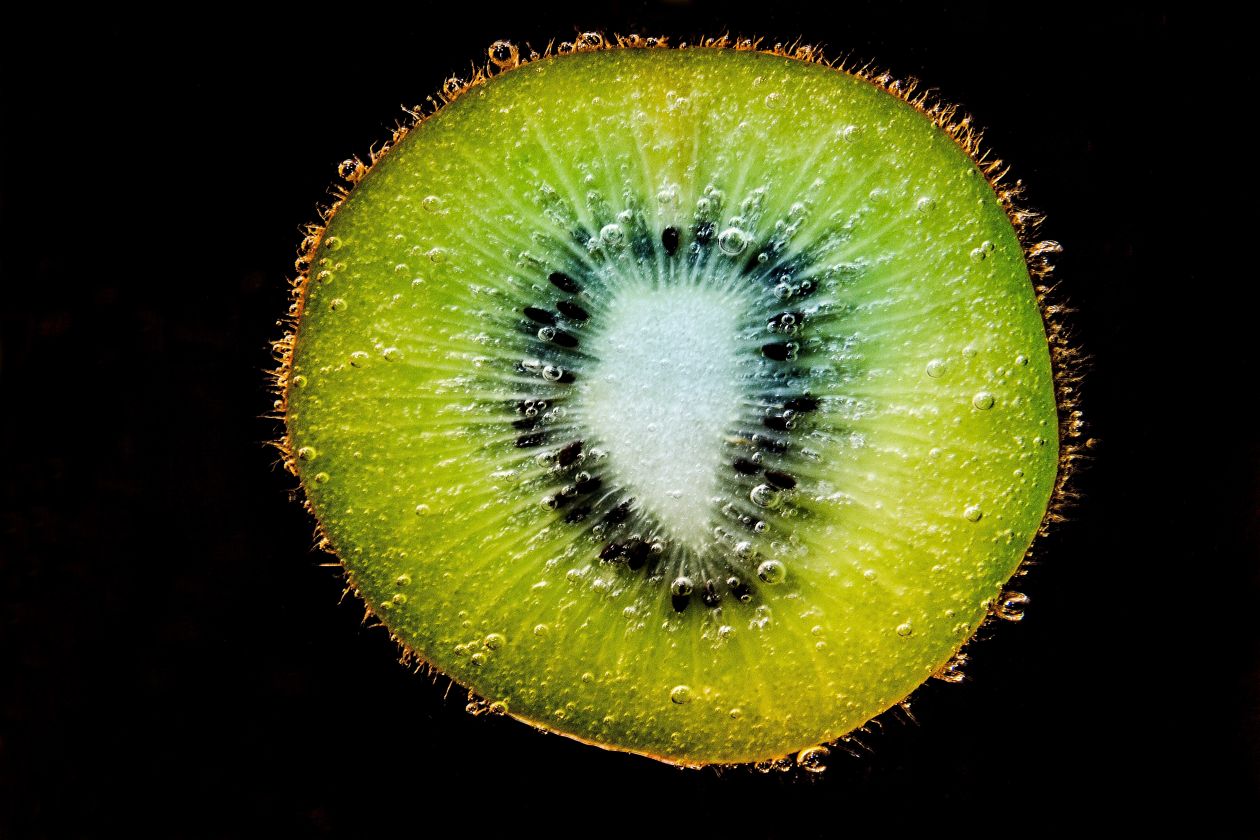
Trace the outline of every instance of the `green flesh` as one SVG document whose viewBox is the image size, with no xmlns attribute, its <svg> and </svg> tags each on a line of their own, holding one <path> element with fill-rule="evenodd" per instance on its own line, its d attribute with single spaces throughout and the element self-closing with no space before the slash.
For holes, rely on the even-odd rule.
<svg viewBox="0 0 1260 840">
<path fill-rule="evenodd" d="M 1057 410 L 1046 334 L 1018 238 L 990 186 L 962 148 L 913 108 L 865 81 L 827 67 L 754 52 L 655 49 L 594 52 L 537 61 L 476 87 L 418 126 L 362 180 L 332 218 L 312 266 L 294 352 L 287 422 L 303 485 L 322 527 L 372 610 L 424 661 L 520 718 L 584 740 L 688 764 L 766 760 L 840 737 L 902 699 L 945 664 L 977 627 L 1025 555 L 1047 509 L 1058 466 Z M 546 309 L 577 348 L 539 339 L 523 308 Z M 790 474 L 795 488 L 770 492 L 776 481 L 732 468 L 738 458 L 746 469 Z M 767 325 L 784 312 L 800 321 L 794 334 Z M 659 547 L 631 563 L 632 536 Z M 568 294 L 547 279 L 561 271 L 582 289 Z M 609 522 L 613 507 L 633 497 L 625 523 Z M 581 305 L 589 320 L 564 316 L 558 302 Z M 667 227 L 680 233 L 676 254 L 662 242 Z M 774 359 L 793 341 L 796 360 Z"/>
</svg>

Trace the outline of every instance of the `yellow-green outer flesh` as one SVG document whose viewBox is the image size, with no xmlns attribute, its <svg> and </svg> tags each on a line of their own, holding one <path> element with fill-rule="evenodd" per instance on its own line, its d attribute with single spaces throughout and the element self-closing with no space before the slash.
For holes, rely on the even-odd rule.
<svg viewBox="0 0 1260 840">
<path fill-rule="evenodd" d="M 1046 332 L 1015 231 L 987 181 L 960 147 L 914 108 L 863 80 L 827 67 L 754 52 L 692 49 L 604 51 L 537 61 L 478 86 L 418 126 L 369 173 L 331 219 L 311 272 L 294 350 L 287 424 L 304 488 L 323 529 L 369 606 L 411 650 L 443 673 L 534 724 L 597 744 L 689 764 L 761 760 L 839 738 L 902 699 L 947 662 L 978 625 L 1025 555 L 1048 507 L 1058 464 L 1057 412 Z M 722 189 L 734 207 L 752 188 L 767 186 L 765 224 L 782 218 L 805 191 L 814 197 L 813 221 L 863 208 L 862 222 L 839 258 L 867 257 L 871 267 L 837 296 L 853 306 L 841 327 L 855 338 L 852 362 L 862 372 L 846 386 L 862 408 L 844 421 L 853 434 L 822 453 L 828 493 L 802 492 L 801 505 L 818 515 L 790 561 L 789 583 L 766 591 L 768 612 L 727 606 L 720 621 L 734 630 L 720 639 L 714 617 L 698 606 L 680 617 L 627 570 L 602 566 L 588 550 L 574 552 L 555 513 L 511 493 L 512 481 L 493 477 L 503 450 L 484 446 L 503 431 L 459 411 L 472 400 L 453 382 L 476 364 L 501 364 L 466 310 L 487 305 L 485 290 L 508 276 L 545 284 L 527 258 L 538 230 L 556 233 L 525 194 L 544 182 L 576 200 L 584 222 L 600 230 L 581 197 L 598 190 L 616 211 L 626 187 L 640 195 L 652 229 L 689 226 L 697 199 L 708 184 Z M 663 183 L 675 183 L 677 200 L 656 201 Z M 689 703 L 670 699 L 676 686 L 689 687 Z M 994 396 L 991 409 L 975 407 L 980 391 Z"/>
</svg>

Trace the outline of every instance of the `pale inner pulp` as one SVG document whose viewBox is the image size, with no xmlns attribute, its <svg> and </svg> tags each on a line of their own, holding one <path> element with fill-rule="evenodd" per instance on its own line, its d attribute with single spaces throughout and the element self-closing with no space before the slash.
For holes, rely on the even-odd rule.
<svg viewBox="0 0 1260 840">
<path fill-rule="evenodd" d="M 711 539 L 711 500 L 719 491 L 719 471 L 723 465 L 723 438 L 739 417 L 743 393 L 739 386 L 738 339 L 741 301 L 726 291 L 694 285 L 652 287 L 645 283 L 617 292 L 609 305 L 604 329 L 590 346 L 597 362 L 592 374 L 584 378 L 580 394 L 583 416 L 597 443 L 606 450 L 610 467 L 623 482 L 626 490 L 674 537 L 697 551 Z"/>
</svg>

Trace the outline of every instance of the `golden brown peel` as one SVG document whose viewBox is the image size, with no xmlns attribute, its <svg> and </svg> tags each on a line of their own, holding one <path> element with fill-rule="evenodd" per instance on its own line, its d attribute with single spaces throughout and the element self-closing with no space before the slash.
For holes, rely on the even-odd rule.
<svg viewBox="0 0 1260 840">
<path fill-rule="evenodd" d="M 342 506 L 355 507 L 356 497 L 331 495 L 339 492 L 337 480 L 330 480 L 331 471 L 323 471 L 330 458 L 339 466 L 336 476 L 353 475 L 354 467 L 344 459 L 337 462 L 337 443 L 315 425 L 304 427 L 305 418 L 312 415 L 312 407 L 317 407 L 318 399 L 299 395 L 297 392 L 318 393 L 321 377 L 332 383 L 337 375 L 357 375 L 352 369 L 367 370 L 373 362 L 365 351 L 350 352 L 348 366 L 342 372 L 331 372 L 327 357 L 323 364 L 309 364 L 320 357 L 315 349 L 305 368 L 294 350 L 301 350 L 306 334 L 300 330 L 308 319 L 304 318 L 306 305 L 314 298 L 328 303 L 327 310 L 332 312 L 351 313 L 348 317 L 359 311 L 359 303 L 352 298 L 355 285 L 345 282 L 341 274 L 354 274 L 355 268 L 338 269 L 342 254 L 329 255 L 330 244 L 345 242 L 349 254 L 359 243 L 355 241 L 356 229 L 353 221 L 343 221 L 339 216 L 347 202 L 357 201 L 359 185 L 370 173 L 376 173 L 383 161 L 392 159 L 393 150 L 407 147 L 404 142 L 412 132 L 469 94 L 493 83 L 492 80 L 518 68 L 548 65 L 550 49 L 542 55 L 532 54 L 527 61 L 521 59 L 515 48 L 499 43 L 490 48 L 491 62 L 470 81 L 449 80 L 439 98 L 429 110 L 412 113 L 413 123 L 394 132 L 392 143 L 369 157 L 367 163 L 352 158 L 341 166 L 341 175 L 354 189 L 340 189 L 337 201 L 322 214 L 323 224 L 310 227 L 296 267 L 300 273 L 294 283 L 294 294 L 286 335 L 275 344 L 279 365 L 274 375 L 278 398 L 276 405 L 278 415 L 289 422 L 285 438 L 279 443 L 286 467 L 300 476 L 308 493 L 307 505 L 320 520 L 320 548 L 336 548 L 344 561 L 351 588 L 365 597 L 369 612 L 380 615 L 398 643 L 403 647 L 405 661 L 438 661 L 442 671 L 470 684 L 488 697 L 483 709 L 502 710 L 545 730 L 557 731 L 562 734 L 607 748 L 629 750 L 683 765 L 765 760 L 800 751 L 800 762 L 807 767 L 817 763 L 820 753 L 811 750 L 811 745 L 841 737 L 886 707 L 905 700 L 907 694 L 928 675 L 924 673 L 907 683 L 905 674 L 889 679 L 888 688 L 872 691 L 858 703 L 859 708 L 834 716 L 838 727 L 825 725 L 829 711 L 818 711 L 819 700 L 811 703 L 811 712 L 803 717 L 814 717 L 801 726 L 776 729 L 770 722 L 784 711 L 774 707 L 773 703 L 755 710 L 749 697 L 739 698 L 739 687 L 733 681 L 730 668 L 722 672 L 722 674 L 706 676 L 702 652 L 694 655 L 700 658 L 692 666 L 691 674 L 702 678 L 675 685 L 672 677 L 664 682 L 660 693 L 649 686 L 654 676 L 645 675 L 613 658 L 604 675 L 591 672 L 592 692 L 598 689 L 599 683 L 607 676 L 613 684 L 621 679 L 621 693 L 631 698 L 630 704 L 639 703 L 637 708 L 600 708 L 597 701 L 589 709 L 569 695 L 557 692 L 555 704 L 543 697 L 540 701 L 536 692 L 546 690 L 546 680 L 536 684 L 520 674 L 532 667 L 540 674 L 549 666 L 547 655 L 541 648 L 530 653 L 519 653 L 520 658 L 511 667 L 498 664 L 511 661 L 525 641 L 519 632 L 503 634 L 490 627 L 473 629 L 469 639 L 455 644 L 455 655 L 462 659 L 444 660 L 447 640 L 442 634 L 442 611 L 426 616 L 420 624 L 409 623 L 407 616 L 421 609 L 427 596 L 435 601 L 453 596 L 438 586 L 412 592 L 413 578 L 419 578 L 429 566 L 412 567 L 417 558 L 402 557 L 402 549 L 391 555 L 394 546 L 378 535 L 362 530 L 357 523 L 343 526 L 329 520 L 330 516 L 339 516 Z M 1006 185 L 1007 171 L 999 160 L 990 159 L 981 149 L 979 136 L 966 117 L 958 118 L 956 110 L 933 101 L 925 93 L 917 93 L 914 83 L 902 84 L 886 74 L 877 74 L 867 68 L 853 71 L 837 65 L 829 65 L 814 48 L 794 46 L 786 49 L 777 46 L 772 50 L 761 50 L 756 41 L 731 42 L 727 38 L 709 39 L 689 49 L 698 57 L 693 69 L 712 70 L 700 65 L 707 60 L 705 50 L 728 50 L 767 56 L 765 66 L 775 72 L 781 67 L 797 63 L 835 67 L 835 72 L 849 74 L 911 106 L 952 140 L 975 164 L 990 185 L 995 205 L 1004 212 L 1022 249 L 1027 274 L 1031 278 L 1030 300 L 1034 301 L 1045 323 L 1046 348 L 1053 368 L 1053 398 L 1058 405 L 1059 457 L 1048 502 L 1033 529 L 1042 532 L 1058 517 L 1070 496 L 1066 483 L 1079 456 L 1080 412 L 1076 409 L 1076 362 L 1059 319 L 1062 314 L 1061 306 L 1048 302 L 1052 294 L 1048 281 L 1050 267 L 1047 260 L 1059 247 L 1053 242 L 1032 242 L 1040 217 L 1018 206 L 1020 184 Z M 702 619 L 690 618 L 703 608 L 684 607 L 681 617 L 670 615 L 668 596 L 654 603 L 651 592 L 669 586 L 670 574 L 654 585 L 632 576 L 625 568 L 607 569 L 598 564 L 590 564 L 591 575 L 601 581 L 612 580 L 611 587 L 622 586 L 627 605 L 654 616 L 649 626 L 658 619 L 664 627 L 676 626 L 676 632 L 684 635 L 694 630 L 695 639 L 710 642 L 709 625 L 718 626 L 707 616 Z M 788 590 L 808 602 L 812 591 L 807 587 L 820 585 L 818 581 L 824 580 L 828 562 L 842 568 L 845 559 L 838 554 L 834 558 L 823 551 L 823 562 L 817 561 L 817 550 L 813 560 L 799 557 L 788 564 L 790 570 Z M 630 48 L 652 48 L 670 51 L 664 39 L 618 38 L 610 42 L 597 35 L 585 35 L 575 44 L 562 44 L 554 55 L 597 54 Z M 940 668 L 939 677 L 954 681 L 957 678 L 959 645 L 963 640 L 939 642 L 923 654 L 928 662 L 939 656 L 934 668 Z M 737 604 L 729 596 L 720 608 L 721 612 L 738 616 L 738 619 L 725 626 L 740 627 L 754 614 L 750 611 L 766 605 L 783 590 L 767 586 L 763 594 L 759 591 L 749 605 Z M 818 386 L 827 410 L 818 412 L 820 430 L 827 431 L 826 423 L 861 423 L 860 417 L 847 417 L 840 408 L 841 393 L 826 392 L 820 383 L 805 383 L 806 388 Z M 814 492 L 808 480 L 788 491 L 789 504 L 816 519 L 823 517 L 822 494 Z M 911 582 L 916 575 L 899 567 L 897 557 L 869 564 L 867 582 L 895 580 L 899 575 Z M 890 623 L 888 629 L 895 629 L 901 639 L 910 639 L 913 643 L 931 634 L 931 628 L 923 626 L 928 614 L 924 618 Z M 430 258 L 435 252 L 445 256 L 432 262 L 446 264 L 435 269 L 439 272 L 454 270 L 465 254 L 460 252 L 458 240 L 452 240 L 453 246 L 445 243 L 425 252 Z M 659 716 L 700 713 L 696 709 L 720 709 L 727 717 L 716 723 L 707 717 L 704 722 L 681 718 L 660 728 L 660 734 L 653 734 L 658 729 Z M 1022 599 L 1016 592 L 991 598 L 991 609 L 996 614 L 1017 617 L 1022 609 Z M 726 282 L 725 263 L 720 262 L 728 249 L 712 250 L 716 256 L 697 256 L 703 265 L 715 266 L 706 276 L 714 283 Z M 826 281 L 819 281 L 818 299 L 831 300 L 837 311 L 854 302 L 844 297 L 849 293 L 838 283 L 834 289 L 826 286 Z M 986 391 L 975 392 L 971 408 L 982 413 L 966 415 L 967 422 L 990 416 L 994 398 Z M 981 513 L 979 506 L 959 504 L 963 521 L 978 522 L 982 516 L 986 517 L 985 526 L 994 520 L 992 509 Z M 410 351 L 393 346 L 391 338 L 382 338 L 381 358 L 390 359 L 389 351 L 393 350 L 396 358 L 411 360 L 417 357 Z M 800 659 L 800 668 L 829 668 L 833 654 L 810 654 L 810 659 Z M 668 223 L 677 221 L 679 227 L 693 220 L 679 216 L 676 218 L 653 217 L 647 226 L 654 233 L 662 228 L 675 226 Z M 479 617 L 475 613 L 478 604 L 451 604 L 452 615 L 457 611 L 473 624 Z M 318 346 L 320 341 L 337 345 L 337 353 L 343 348 L 333 339 L 319 338 L 330 334 L 331 326 L 312 333 L 311 346 Z M 877 333 L 884 328 L 884 321 L 859 322 L 857 332 Z M 833 676 L 829 672 L 820 672 L 819 682 L 834 680 L 836 685 L 847 685 L 845 675 Z M 897 645 L 909 644 L 895 639 L 871 644 L 888 645 L 893 657 L 902 655 Z M 399 546 L 408 544 L 404 525 L 390 525 L 390 534 L 401 535 Z M 555 587 L 571 585 L 565 582 L 562 567 L 559 578 L 549 581 L 540 567 L 541 580 Z M 481 655 L 483 663 L 470 670 L 461 664 L 463 656 L 470 655 L 474 663 Z M 874 391 L 869 405 L 878 406 L 881 399 L 888 401 L 887 392 Z M 826 631 L 839 632 L 840 625 L 831 626 L 825 617 L 815 626 Z M 407 583 L 397 584 L 400 589 L 392 598 L 386 576 Z M 715 191 L 717 194 L 736 193 L 742 186 L 735 183 Z M 792 625 L 792 618 L 780 610 L 775 619 L 784 626 Z M 311 280 L 322 271 L 330 278 L 326 287 Z M 749 667 L 754 673 L 759 667 L 766 667 L 766 660 L 755 657 Z M 592 598 L 589 589 L 583 589 L 581 583 L 575 591 L 578 598 Z M 515 556 L 512 568 L 518 568 L 529 561 L 527 557 Z M 898 614 L 898 610 L 910 610 L 904 604 L 890 606 L 888 615 Z M 994 248 L 986 239 L 989 250 L 977 246 L 982 261 Z M 757 631 L 737 631 L 737 644 Z M 965 622 L 966 636 L 972 636 L 978 623 Z M 765 97 L 766 109 L 775 109 L 774 93 Z M 789 197 L 783 197 L 784 218 L 790 218 Z M 845 608 L 839 604 L 829 607 L 833 615 L 843 615 Z M 790 672 L 775 677 L 775 686 L 790 679 Z M 679 192 L 692 197 L 689 184 L 679 184 Z M 749 240 L 757 239 L 757 227 L 750 223 Z M 654 711 L 657 698 L 666 703 L 664 711 Z M 540 621 L 537 626 L 561 626 L 562 622 Z M 899 431 L 913 431 L 914 427 L 891 423 Z M 328 315 L 316 323 L 333 324 L 338 322 Z M 933 198 L 930 203 L 921 205 L 934 208 L 936 201 L 945 201 L 948 197 Z M 876 254 L 880 243 L 876 240 L 866 240 Z M 657 649 L 654 645 L 638 648 L 643 659 L 643 653 Z M 478 585 L 484 583 L 488 572 L 478 572 Z M 311 499 L 327 498 L 322 510 Z M 301 410 L 294 410 L 295 401 L 308 400 Z M 846 689 L 835 696 L 854 697 L 854 692 Z M 324 393 L 335 394 L 340 386 L 333 384 Z M 687 562 L 696 563 L 694 560 L 678 560 L 685 574 Z M 770 189 L 768 202 L 776 202 L 775 190 Z M 610 264 L 622 258 L 609 251 Z M 592 333 L 591 346 L 597 346 L 598 333 Z M 383 520 L 391 515 L 382 509 L 377 517 Z M 495 667 L 509 673 L 506 676 L 492 673 Z M 669 730 L 675 726 L 682 736 L 674 737 Z M 809 620 L 801 633 L 807 633 L 814 619 Z M 588 222 L 599 213 L 590 210 L 590 216 L 582 221 Z M 734 195 L 731 203 L 737 205 L 742 195 Z M 432 554 L 425 554 L 425 563 L 442 561 L 432 561 Z M 601 724 L 598 712 L 608 711 Z M 691 97 L 703 101 L 703 91 Z M 503 457 L 503 453 L 495 452 L 491 460 Z M 429 623 L 440 625 L 438 630 L 430 630 Z M 367 269 L 355 276 L 361 282 Z M 469 645 L 476 643 L 476 651 L 470 654 Z M 354 388 L 364 381 L 362 378 L 353 381 Z M 610 624 L 610 635 L 620 631 Z M 382 332 L 378 324 L 368 331 Z M 1012 569 L 1000 574 L 1004 581 Z M 625 722 L 608 717 L 625 716 Z M 749 735 L 760 726 L 764 732 Z M 832 200 L 825 196 L 818 201 L 825 203 Z M 863 228 L 859 225 L 856 228 L 860 239 Z M 441 137 L 439 129 L 434 129 L 433 136 Z M 321 266 L 321 260 L 329 260 L 329 266 Z M 805 75 L 812 85 L 815 76 Z M 535 692 L 535 697 L 531 701 L 527 692 Z M 595 232 L 607 225 L 594 225 Z M 762 237 L 762 241 L 769 242 L 769 233 Z M 999 403 L 999 410 L 1006 410 L 1007 405 Z M 345 297 L 335 297 L 350 288 Z M 399 262 L 410 272 L 412 266 Z M 692 191 L 699 196 L 699 184 Z M 726 654 L 712 654 L 717 660 Z M 699 245 L 700 233 L 693 234 Z M 374 508 L 366 501 L 366 507 L 370 511 Z M 730 222 L 739 216 L 719 221 Z M 853 387 L 854 383 L 836 382 Z M 368 207 L 369 198 L 361 199 Z M 580 294 L 594 294 L 584 289 Z M 588 304 L 593 310 L 598 302 Z M 819 603 L 826 599 L 819 593 Z M 573 707 L 565 712 L 567 702 Z M 762 577 L 763 582 L 775 574 Z M 787 716 L 791 718 L 792 709 L 787 710 Z M 755 365 L 766 365 L 759 359 Z M 878 353 L 869 354 L 878 360 Z M 388 317 L 379 323 L 389 323 Z M 651 611 L 660 607 L 659 614 Z M 617 602 L 618 612 L 623 605 Z M 473 106 L 465 110 L 473 113 Z M 753 362 L 739 362 L 750 366 Z M 923 549 L 930 554 L 931 547 Z M 486 669 L 484 663 L 493 663 Z"/>
</svg>

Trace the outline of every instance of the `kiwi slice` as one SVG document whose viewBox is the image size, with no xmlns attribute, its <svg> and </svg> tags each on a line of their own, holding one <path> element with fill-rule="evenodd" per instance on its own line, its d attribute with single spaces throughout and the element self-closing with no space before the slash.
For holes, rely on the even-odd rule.
<svg viewBox="0 0 1260 840">
<path fill-rule="evenodd" d="M 678 50 L 595 37 L 526 62 L 510 44 L 492 46 L 490 72 L 448 84 L 441 106 L 398 133 L 388 152 L 342 166 L 351 184 L 304 244 L 291 331 L 280 343 L 284 452 L 351 584 L 412 658 L 466 686 L 489 708 L 583 741 L 687 765 L 771 760 L 841 738 L 904 699 L 933 674 L 956 679 L 959 650 L 992 612 L 1017 618 L 1025 598 L 1006 589 L 1048 514 L 1060 477 L 1060 428 L 1052 349 L 1036 286 L 1052 243 L 1025 252 L 1019 216 L 966 125 L 888 80 L 725 39 Z"/>
</svg>

